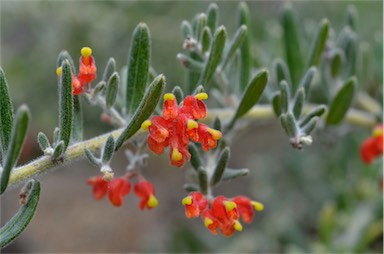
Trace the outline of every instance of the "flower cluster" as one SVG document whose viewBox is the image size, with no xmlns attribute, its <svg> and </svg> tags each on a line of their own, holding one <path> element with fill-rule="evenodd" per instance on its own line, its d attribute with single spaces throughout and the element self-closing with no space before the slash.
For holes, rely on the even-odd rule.
<svg viewBox="0 0 384 254">
<path fill-rule="evenodd" d="M 246 223 L 251 223 L 254 215 L 254 210 L 261 211 L 265 208 L 260 202 L 250 200 L 247 196 L 238 196 L 231 199 L 222 196 L 218 196 L 211 200 L 207 200 L 201 192 L 192 192 L 182 200 L 182 204 L 185 205 L 185 213 L 187 218 L 195 218 L 201 216 L 205 225 L 213 234 L 217 234 L 219 229 L 222 234 L 228 237 L 232 235 L 236 231 L 242 231 L 242 226 L 239 221 L 240 219 Z"/>
<path fill-rule="evenodd" d="M 131 189 L 131 184 L 126 177 L 115 178 L 110 181 L 106 181 L 102 175 L 90 178 L 89 178 L 87 182 L 88 184 L 93 186 L 93 194 L 96 200 L 101 200 L 107 193 L 111 204 L 118 207 L 123 204 L 123 198 L 130 193 Z M 141 199 L 139 207 L 142 211 L 144 208 L 151 209 L 158 205 L 158 201 L 155 195 L 155 191 L 152 183 L 146 180 L 141 177 L 138 182 L 134 186 L 134 191 L 137 197 Z"/>
<path fill-rule="evenodd" d="M 384 143 L 383 134 L 384 125 L 382 124 L 377 126 L 373 129 L 372 136 L 363 141 L 363 142 L 360 149 L 361 160 L 362 158 L 363 162 L 367 164 L 371 164 L 375 158 L 379 157 L 383 155 L 383 141 Z"/>
<path fill-rule="evenodd" d="M 95 61 L 92 55 L 92 49 L 88 47 L 83 47 L 81 50 L 81 56 L 79 62 L 79 72 L 77 77 L 72 71 L 72 86 L 73 94 L 76 95 L 80 94 L 84 92 L 84 85 L 87 85 L 87 89 L 89 90 L 90 83 L 96 78 L 96 68 Z M 62 67 L 59 67 L 56 72 L 58 76 L 61 76 L 62 71 Z"/>
<path fill-rule="evenodd" d="M 149 131 L 148 142 L 148 146 L 151 151 L 158 155 L 164 152 L 165 147 L 170 147 L 170 151 L 169 155 L 172 165 L 180 167 L 184 166 L 185 160 L 189 160 L 191 156 L 187 149 L 191 139 L 194 142 L 201 142 L 204 152 L 216 147 L 217 142 L 222 136 L 220 131 L 210 128 L 207 125 L 196 122 L 196 120 L 203 119 L 207 116 L 206 104 L 202 101 L 208 98 L 207 93 L 200 93 L 194 96 L 187 96 L 182 103 L 180 108 L 174 94 L 168 93 L 164 95 L 164 103 L 162 116 L 154 116 L 151 120 L 147 120 L 142 123 L 142 129 Z"/>
</svg>

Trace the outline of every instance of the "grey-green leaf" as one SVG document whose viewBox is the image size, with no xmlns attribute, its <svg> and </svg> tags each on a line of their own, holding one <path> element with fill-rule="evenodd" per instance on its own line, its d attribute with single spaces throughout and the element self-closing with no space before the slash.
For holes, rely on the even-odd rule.
<svg viewBox="0 0 384 254">
<path fill-rule="evenodd" d="M 202 31 L 201 39 L 202 51 L 204 53 L 208 51 L 210 47 L 212 37 L 210 29 L 208 27 L 204 27 Z"/>
<path fill-rule="evenodd" d="M 97 167 L 101 165 L 100 160 L 94 156 L 92 152 L 87 148 L 85 148 L 84 151 L 87 158 L 92 165 L 97 166 Z"/>
<path fill-rule="evenodd" d="M 142 123 L 152 114 L 156 107 L 164 90 L 165 86 L 165 79 L 164 75 L 160 74 L 154 80 L 149 86 L 140 103 L 138 107 L 130 120 L 130 122 L 116 141 L 115 150 L 117 150 L 122 146 L 124 142 L 132 136 L 139 130 Z"/>
<path fill-rule="evenodd" d="M 284 80 L 283 79 L 280 83 L 280 108 L 282 113 L 286 113 L 288 110 L 288 106 L 290 94 L 289 87 L 286 81 Z"/>
<path fill-rule="evenodd" d="M 280 102 L 281 100 L 280 95 L 281 97 L 280 92 L 281 91 L 278 91 L 274 93 L 271 100 L 272 100 L 272 105 L 274 112 L 276 116 L 280 116 L 282 112 L 281 111 L 281 107 Z"/>
<path fill-rule="evenodd" d="M 316 67 L 312 67 L 310 68 L 309 68 L 302 78 L 298 87 L 299 88 L 303 87 L 305 92 L 305 96 L 307 100 L 308 98 L 310 87 L 312 83 L 314 77 L 316 73 L 317 69 Z"/>
<path fill-rule="evenodd" d="M 64 60 L 62 66 L 62 72 L 61 79 L 59 83 L 59 120 L 60 136 L 60 140 L 64 141 L 65 148 L 67 147 L 70 141 L 71 134 L 72 128 L 73 106 L 72 83 L 72 77 L 71 68 L 68 60 Z"/>
<path fill-rule="evenodd" d="M 81 99 L 79 95 L 75 95 L 74 97 L 73 95 L 73 115 L 72 134 L 71 132 L 73 142 L 79 142 L 83 140 L 83 116 L 81 106 Z"/>
<path fill-rule="evenodd" d="M 276 59 L 274 62 L 274 68 L 276 77 L 275 78 L 277 84 L 280 84 L 281 81 L 284 80 L 293 87 L 294 87 L 294 84 L 292 82 L 288 67 L 287 66 L 285 62 L 281 59 Z"/>
<path fill-rule="evenodd" d="M 65 142 L 61 141 L 59 143 L 58 142 L 54 148 L 53 154 L 53 158 L 58 159 L 62 157 L 64 153 L 64 143 Z"/>
<path fill-rule="evenodd" d="M 234 179 L 241 176 L 245 176 L 249 174 L 249 170 L 247 169 L 234 169 L 226 168 L 223 175 L 222 180 L 225 181 Z"/>
<path fill-rule="evenodd" d="M 198 151 L 198 149 L 195 144 L 191 143 L 190 142 L 188 149 L 189 147 L 189 153 L 190 151 L 191 157 L 190 162 L 193 167 L 197 172 L 198 168 L 202 166 L 202 162 L 201 157 Z"/>
<path fill-rule="evenodd" d="M 300 38 L 298 30 L 296 13 L 294 11 L 291 4 L 287 4 L 284 9 L 282 17 L 282 25 L 284 34 L 283 34 L 287 64 L 289 68 L 292 78 L 293 83 L 297 83 L 301 77 L 304 64 L 303 61 L 300 42 Z"/>
<path fill-rule="evenodd" d="M 76 70 L 74 62 L 72 58 L 69 53 L 65 50 L 62 50 L 59 54 L 56 63 L 56 68 L 58 68 L 62 66 L 64 60 L 68 60 L 70 64 L 72 72 L 73 73 L 76 75 Z"/>
<path fill-rule="evenodd" d="M 334 98 L 330 105 L 329 110 L 327 117 L 326 122 L 329 125 L 336 125 L 340 123 L 343 119 L 352 103 L 354 97 L 355 91 L 357 88 L 357 81 L 355 77 L 353 77 L 346 81 Z"/>
<path fill-rule="evenodd" d="M 229 147 L 225 147 L 220 154 L 212 177 L 210 181 L 210 186 L 214 186 L 218 184 L 221 180 L 228 163 L 230 156 L 230 149 Z"/>
<path fill-rule="evenodd" d="M 327 108 L 323 105 L 319 105 L 313 109 L 308 113 L 305 116 L 305 117 L 300 120 L 299 125 L 301 127 L 305 126 L 313 117 L 319 117 L 325 113 L 326 109 Z"/>
<path fill-rule="evenodd" d="M 105 165 L 109 163 L 112 157 L 114 151 L 115 143 L 114 138 L 111 136 L 109 136 L 105 143 L 103 148 L 101 157 L 102 161 L 103 164 Z"/>
<path fill-rule="evenodd" d="M 0 248 L 2 249 L 11 243 L 15 239 L 19 236 L 28 225 L 32 218 L 36 210 L 38 203 L 40 195 L 40 183 L 35 180 L 30 180 L 33 181 L 31 189 L 29 193 L 28 200 L 26 204 L 21 206 L 18 211 L 0 230 Z"/>
<path fill-rule="evenodd" d="M 218 23 L 219 15 L 219 9 L 216 3 L 213 3 L 209 5 L 207 11 L 207 25 L 210 29 L 211 31 L 215 31 Z"/>
<path fill-rule="evenodd" d="M 39 132 L 37 138 L 39 146 L 42 152 L 43 150 L 43 153 L 46 149 L 51 147 L 50 144 L 48 137 L 42 132 Z"/>
<path fill-rule="evenodd" d="M 314 117 L 305 125 L 301 128 L 301 131 L 307 135 L 308 135 L 314 130 L 319 119 L 320 118 L 316 116 Z"/>
<path fill-rule="evenodd" d="M 184 94 L 182 89 L 180 88 L 182 87 L 176 86 L 175 86 L 172 91 L 172 92 L 175 96 L 178 103 L 179 103 L 184 100 Z"/>
<path fill-rule="evenodd" d="M 116 100 L 119 87 L 120 78 L 117 72 L 114 72 L 110 77 L 108 81 L 107 87 L 106 98 L 106 106 L 109 108 L 113 106 Z"/>
<path fill-rule="evenodd" d="M 189 22 L 184 20 L 181 24 L 180 29 L 182 33 L 182 35 L 184 39 L 191 38 L 193 34 L 192 28 L 190 23 Z"/>
<path fill-rule="evenodd" d="M 9 142 L 7 153 L 4 158 L 3 170 L 1 174 L 0 189 L 0 195 L 4 192 L 7 187 L 9 179 L 10 174 L 13 168 L 16 164 L 19 156 L 21 152 L 24 141 L 26 136 L 29 123 L 29 108 L 25 105 L 21 105 L 18 109 L 16 113 L 15 120 L 12 130 L 11 134 L 10 143 Z"/>
<path fill-rule="evenodd" d="M 200 190 L 200 188 L 197 184 L 193 184 L 187 183 L 183 185 L 184 190 L 189 193 L 189 192 L 198 191 Z"/>
<path fill-rule="evenodd" d="M 208 184 L 207 172 L 204 167 L 199 167 L 198 170 L 198 176 L 200 188 L 202 194 L 205 195 L 207 194 Z"/>
<path fill-rule="evenodd" d="M 194 59 L 190 57 L 180 53 L 178 53 L 176 57 L 182 64 L 185 67 L 191 72 L 197 73 L 201 73 L 204 67 L 204 63 L 200 61 Z"/>
<path fill-rule="evenodd" d="M 216 70 L 216 69 L 219 64 L 220 63 L 225 44 L 227 35 L 226 31 L 224 26 L 220 26 L 216 31 L 213 37 L 213 39 L 210 51 L 209 57 L 205 64 L 203 71 L 201 74 L 200 78 L 199 83 L 207 87 Z"/>
<path fill-rule="evenodd" d="M 339 49 L 337 49 L 332 53 L 330 67 L 331 71 L 331 75 L 333 79 L 334 78 L 341 74 L 340 73 L 340 72 L 342 68 L 343 58 L 343 52 Z"/>
<path fill-rule="evenodd" d="M 151 45 L 150 34 L 149 29 L 145 23 L 141 23 L 136 26 L 133 35 L 129 54 L 128 63 L 127 88 L 126 86 L 126 108 L 127 112 L 132 113 L 137 109 L 144 95 L 146 88 L 147 82 L 150 63 L 151 51 Z"/>
<path fill-rule="evenodd" d="M 11 99 L 9 94 L 8 85 L 3 71 L 0 67 L 0 138 L 2 151 L 6 153 L 8 146 L 10 141 L 13 123 L 14 119 L 13 110 Z"/>
<path fill-rule="evenodd" d="M 114 58 L 112 56 L 108 61 L 103 73 L 103 81 L 106 82 L 110 79 L 111 75 L 116 71 L 116 62 Z"/>
<path fill-rule="evenodd" d="M 234 36 L 233 40 L 232 40 L 228 50 L 226 52 L 223 58 L 221 69 L 224 70 L 229 61 L 231 60 L 237 51 L 243 43 L 246 37 L 247 33 L 247 26 L 245 25 L 241 25 L 236 32 L 236 33 Z"/>
<path fill-rule="evenodd" d="M 244 40 L 240 49 L 240 73 L 239 77 L 240 87 L 240 91 L 244 90 L 248 84 L 251 76 L 252 61 L 251 40 L 251 36 L 250 29 L 247 30 L 246 36 Z M 250 20 L 249 8 L 245 2 L 240 2 L 238 12 L 238 27 L 244 25 L 248 28 L 250 28 L 251 21 Z"/>
<path fill-rule="evenodd" d="M 300 116 L 304 105 L 305 95 L 304 89 L 302 86 L 297 92 L 295 97 L 294 100 L 293 109 L 292 109 L 295 119 L 299 119 Z"/>
<path fill-rule="evenodd" d="M 309 57 L 307 62 L 307 66 L 308 68 L 312 66 L 318 66 L 320 63 L 321 58 L 324 51 L 328 35 L 330 25 L 328 20 L 327 19 L 323 19 L 319 25 L 317 33 L 312 43 L 312 45 L 309 53 Z"/>
</svg>

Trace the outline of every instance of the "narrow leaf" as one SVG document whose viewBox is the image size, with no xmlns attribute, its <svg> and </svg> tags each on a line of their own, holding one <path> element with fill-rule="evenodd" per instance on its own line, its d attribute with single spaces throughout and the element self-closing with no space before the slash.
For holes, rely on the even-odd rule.
<svg viewBox="0 0 384 254">
<path fill-rule="evenodd" d="M 8 148 L 7 153 L 3 159 L 4 161 L 3 170 L 1 174 L 0 189 L 0 195 L 4 192 L 7 187 L 9 179 L 10 174 L 13 168 L 16 164 L 19 156 L 21 152 L 22 148 L 27 132 L 29 121 L 29 108 L 25 105 L 21 105 L 18 109 L 16 113 L 14 125 L 12 129 L 10 142 Z"/>
<path fill-rule="evenodd" d="M 288 105 L 290 94 L 289 87 L 286 81 L 284 80 L 280 82 L 280 108 L 282 113 L 286 113 L 288 110 Z"/>
<path fill-rule="evenodd" d="M 304 66 L 301 49 L 299 31 L 298 33 L 297 18 L 296 14 L 294 11 L 291 4 L 287 4 L 283 12 L 282 19 L 283 34 L 287 64 L 289 68 L 292 78 L 292 82 L 296 84 L 299 80 L 302 74 L 303 68 Z"/>
<path fill-rule="evenodd" d="M 222 124 L 220 118 L 217 116 L 215 116 L 213 123 L 213 128 L 217 130 L 222 131 Z"/>
<path fill-rule="evenodd" d="M 319 25 L 319 27 L 316 35 L 312 43 L 311 49 L 310 49 L 309 53 L 309 57 L 307 63 L 308 68 L 312 66 L 318 66 L 320 63 L 321 58 L 323 54 L 328 36 L 329 29 L 330 25 L 328 20 L 327 19 L 323 19 Z"/>
<path fill-rule="evenodd" d="M 225 181 L 234 179 L 241 176 L 245 176 L 249 174 L 249 170 L 247 169 L 234 169 L 226 168 L 223 175 L 222 180 Z"/>
<path fill-rule="evenodd" d="M 343 119 L 352 103 L 355 92 L 357 88 L 357 82 L 356 78 L 353 77 L 346 81 L 334 98 L 329 107 L 329 111 L 327 116 L 326 123 L 329 125 L 336 125 L 340 123 Z"/>
<path fill-rule="evenodd" d="M 113 137 L 111 136 L 109 136 L 104 145 L 102 152 L 102 157 L 101 155 L 102 163 L 105 165 L 109 163 L 112 157 L 114 150 L 115 142 Z"/>
<path fill-rule="evenodd" d="M 298 132 L 295 119 L 292 113 L 290 112 L 289 111 L 286 115 L 286 121 L 287 127 L 286 125 L 287 130 L 287 134 L 291 137 L 296 137 L 298 133 Z"/>
<path fill-rule="evenodd" d="M 184 94 L 182 89 L 180 88 L 182 87 L 176 86 L 175 86 L 172 91 L 172 92 L 175 96 L 178 103 L 179 103 L 184 100 Z"/>
<path fill-rule="evenodd" d="M 39 132 L 37 138 L 39 146 L 42 152 L 43 150 L 43 153 L 46 149 L 51 147 L 50 144 L 48 137 L 42 132 Z"/>
<path fill-rule="evenodd" d="M 140 103 L 144 95 L 146 88 L 150 63 L 151 47 L 150 33 L 148 28 L 145 23 L 139 23 L 136 27 L 133 33 L 131 45 L 129 54 L 128 63 L 127 88 L 126 86 L 126 109 L 128 113 L 132 113 L 136 110 Z"/>
<path fill-rule="evenodd" d="M 107 83 L 111 76 L 116 70 L 116 62 L 114 58 L 112 56 L 108 61 L 103 73 L 103 77 L 102 80 Z"/>
<path fill-rule="evenodd" d="M 196 27 L 195 33 L 195 37 L 198 42 L 201 42 L 201 37 L 203 29 L 204 28 L 206 24 L 207 18 L 205 14 L 206 13 L 201 13 L 198 17 L 198 23 Z"/>
<path fill-rule="evenodd" d="M 208 85 L 216 70 L 216 69 L 220 62 L 224 48 L 227 36 L 226 31 L 224 26 L 220 26 L 216 31 L 213 39 L 209 57 L 205 65 L 200 77 L 199 83 L 205 86 L 207 86 Z"/>
<path fill-rule="evenodd" d="M 239 77 L 240 87 L 240 91 L 244 90 L 248 84 L 251 76 L 252 61 L 251 40 L 251 36 L 250 29 L 248 29 L 244 40 L 240 49 L 240 73 Z M 244 25 L 248 28 L 250 28 L 251 21 L 250 20 L 249 8 L 245 2 L 240 2 L 238 12 L 238 27 Z"/>
<path fill-rule="evenodd" d="M 281 111 L 281 107 L 280 102 L 281 100 L 280 95 L 280 91 L 276 91 L 272 97 L 272 105 L 274 112 L 276 116 L 280 116 L 282 112 Z"/>
<path fill-rule="evenodd" d="M 313 131 L 316 126 L 317 123 L 319 119 L 320 118 L 316 116 L 314 117 L 305 125 L 301 128 L 301 131 L 307 135 L 308 135 Z"/>
<path fill-rule="evenodd" d="M 300 120 L 299 125 L 301 127 L 305 126 L 313 117 L 318 117 L 322 116 L 325 112 L 326 111 L 326 107 L 323 105 L 319 105 L 313 109 L 307 114 L 306 114 L 304 118 Z"/>
<path fill-rule="evenodd" d="M 19 236 L 28 225 L 32 218 L 36 210 L 40 195 L 40 183 L 34 180 L 30 180 L 33 181 L 31 189 L 29 193 L 28 200 L 26 204 L 21 206 L 18 211 L 0 230 L 0 248 L 2 249 L 8 245 Z"/>
<path fill-rule="evenodd" d="M 303 87 L 305 92 L 305 96 L 307 100 L 308 98 L 309 92 L 312 82 L 317 70 L 316 67 L 312 67 L 308 69 L 301 80 L 298 88 L 299 88 Z"/>
<path fill-rule="evenodd" d="M 120 78 L 117 72 L 114 72 L 110 77 L 108 81 L 107 87 L 106 98 L 106 106 L 109 108 L 113 106 L 116 100 L 119 87 Z"/>
<path fill-rule="evenodd" d="M 59 120 L 60 136 L 60 140 L 64 140 L 65 149 L 68 145 L 70 140 L 72 127 L 73 107 L 72 83 L 72 76 L 70 64 L 67 60 L 63 60 L 61 79 L 59 83 Z"/>
<path fill-rule="evenodd" d="M 332 54 L 331 58 L 331 62 L 330 66 L 331 70 L 331 74 L 332 78 L 336 78 L 340 73 L 342 68 L 343 58 L 343 53 L 340 49 L 336 49 Z"/>
<path fill-rule="evenodd" d="M 208 184 L 207 172 L 203 167 L 199 167 L 198 172 L 198 176 L 200 188 L 202 194 L 205 195 L 207 194 Z"/>
<path fill-rule="evenodd" d="M 185 21 L 182 21 L 180 28 L 182 35 L 184 39 L 191 38 L 193 34 L 192 28 L 190 23 L 189 22 L 184 20 Z"/>
<path fill-rule="evenodd" d="M 236 33 L 234 36 L 233 40 L 232 40 L 228 50 L 226 52 L 223 58 L 223 62 L 221 68 L 223 70 L 224 70 L 229 61 L 232 59 L 237 51 L 243 43 L 246 37 L 247 33 L 247 26 L 245 25 L 241 25 L 236 32 Z"/>
<path fill-rule="evenodd" d="M 347 11 L 346 18 L 347 24 L 351 29 L 355 31 L 357 30 L 358 20 L 358 14 L 357 10 L 355 6 L 351 4 L 351 5 L 348 6 Z"/>
<path fill-rule="evenodd" d="M 95 157 L 91 151 L 87 148 L 85 148 L 84 151 L 87 158 L 92 165 L 97 166 L 97 167 L 101 165 L 100 160 Z"/>
<path fill-rule="evenodd" d="M 198 85 L 202 70 L 204 68 L 204 63 L 201 69 L 201 70 L 189 70 L 188 75 L 188 81 L 187 79 L 188 85 L 188 94 L 192 93 L 196 87 Z M 190 52 L 190 58 L 194 60 L 196 62 L 202 62 L 202 60 L 198 53 L 194 52 Z"/>
<path fill-rule="evenodd" d="M 202 162 L 201 157 L 198 151 L 198 149 L 195 144 L 191 143 L 190 143 L 188 148 L 191 155 L 191 157 L 190 162 L 193 167 L 197 172 L 198 168 L 202 166 Z"/>
<path fill-rule="evenodd" d="M 294 102 L 293 109 L 292 109 L 295 119 L 299 119 L 300 116 L 304 105 L 305 95 L 304 89 L 302 86 L 297 92 L 295 98 L 294 97 Z"/>
<path fill-rule="evenodd" d="M 73 142 L 78 142 L 83 140 L 83 116 L 81 106 L 81 99 L 79 95 L 75 95 L 74 97 L 73 95 L 73 117 L 72 134 L 71 132 Z"/>
<path fill-rule="evenodd" d="M 54 130 L 53 135 L 53 144 L 55 144 L 59 142 L 60 140 L 60 130 L 57 126 Z"/>
<path fill-rule="evenodd" d="M 54 149 L 53 154 L 53 158 L 58 159 L 62 157 L 64 153 L 64 143 L 63 141 L 59 141 L 61 142 L 57 143 Z"/>
<path fill-rule="evenodd" d="M 223 150 L 220 154 L 218 159 L 216 167 L 215 167 L 213 175 L 210 182 L 210 186 L 214 186 L 218 184 L 221 180 L 228 163 L 230 156 L 230 151 L 229 147 L 227 147 L 223 149 Z"/>
<path fill-rule="evenodd" d="M 275 79 L 278 85 L 283 80 L 284 80 L 293 87 L 294 85 L 292 82 L 288 67 L 287 66 L 285 62 L 281 59 L 276 59 L 274 63 L 274 68 L 276 77 L 275 78 Z"/>
<path fill-rule="evenodd" d="M 149 86 L 140 103 L 138 107 L 132 117 L 129 123 L 122 133 L 118 138 L 115 145 L 115 150 L 118 150 L 123 144 L 127 140 L 139 130 L 142 123 L 152 114 L 156 107 L 164 90 L 165 86 L 165 76 L 161 74 L 154 79 L 154 80 Z"/>
<path fill-rule="evenodd" d="M 188 183 L 186 184 L 184 184 L 183 187 L 185 191 L 189 193 L 190 192 L 196 191 L 200 191 L 200 187 L 196 184 L 192 184 Z"/>
<path fill-rule="evenodd" d="M 8 85 L 3 71 L 0 67 L 0 136 L 1 146 L 3 153 L 6 153 L 10 141 L 12 129 L 14 119 L 13 110 L 11 99 L 9 94 Z"/>
<path fill-rule="evenodd" d="M 64 60 L 68 60 L 71 67 L 71 71 L 76 75 L 76 70 L 74 62 L 72 58 L 69 53 L 65 50 L 62 50 L 59 54 L 56 63 L 56 68 L 58 68 L 62 66 Z"/>
<path fill-rule="evenodd" d="M 212 38 L 212 36 L 209 28 L 208 27 L 204 27 L 202 31 L 201 39 L 202 49 L 203 54 L 209 50 Z"/>
<path fill-rule="evenodd" d="M 219 9 L 216 3 L 212 3 L 208 6 L 207 13 L 207 25 L 210 29 L 211 31 L 215 31 L 217 27 L 219 16 Z"/>
<path fill-rule="evenodd" d="M 178 53 L 176 57 L 182 64 L 185 67 L 191 72 L 199 73 L 200 74 L 204 67 L 204 63 L 200 61 L 194 59 L 190 57 L 180 53 Z"/>
</svg>

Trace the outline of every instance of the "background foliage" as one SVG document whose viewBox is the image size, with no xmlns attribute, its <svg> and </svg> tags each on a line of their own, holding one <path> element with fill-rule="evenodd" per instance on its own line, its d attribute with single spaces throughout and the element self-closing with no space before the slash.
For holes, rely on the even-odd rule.
<svg viewBox="0 0 384 254">
<path fill-rule="evenodd" d="M 153 157 L 149 163 L 148 176 L 155 184 L 161 206 L 150 212 L 139 212 L 136 199 L 130 196 L 123 208 L 117 209 L 92 199 L 89 187 L 85 185 L 86 177 L 98 173 L 85 163 L 77 163 L 42 178 L 43 189 L 37 214 L 23 235 L 9 248 L 8 252 L 132 252 L 151 251 L 200 252 L 204 251 L 255 252 L 320 252 L 343 251 L 382 252 L 382 193 L 379 187 L 381 161 L 369 167 L 362 164 L 358 156 L 359 143 L 369 134 L 369 130 L 350 128 L 347 135 L 340 136 L 339 129 L 316 133 L 315 144 L 301 152 L 291 149 L 277 121 L 259 122 L 233 144 L 230 166 L 251 168 L 249 177 L 222 184 L 217 192 L 230 196 L 243 193 L 265 203 L 266 208 L 245 231 L 228 239 L 213 236 L 198 222 L 186 219 L 180 201 L 185 194 L 181 187 L 184 180 L 184 169 L 168 169 L 168 160 Z M 29 105 L 33 119 L 29 133 L 28 148 L 21 160 L 27 161 L 39 154 L 35 137 L 39 130 L 49 133 L 56 126 L 57 98 L 55 63 L 58 52 L 66 48 L 74 57 L 83 45 L 92 46 L 100 74 L 110 56 L 115 57 L 118 69 L 125 64 L 132 31 L 140 21 L 146 22 L 152 34 L 152 64 L 157 72 L 166 74 L 169 92 L 173 85 L 185 85 L 184 69 L 175 57 L 181 51 L 182 39 L 179 27 L 182 20 L 190 20 L 195 14 L 206 10 L 208 2 L 103 1 L 97 2 L 58 2 L 54 1 L 26 2 L 3 1 L 0 6 L 1 22 L 1 66 L 6 72 L 14 104 L 19 105 L 25 102 Z M 255 64 L 271 69 L 274 58 L 284 56 L 279 19 L 284 2 L 258 2 L 248 2 L 251 13 L 252 48 Z M 368 88 L 382 102 L 382 1 L 358 2 L 353 3 L 359 14 L 358 34 L 373 47 L 375 60 L 374 71 Z M 347 2 L 293 2 L 299 17 L 300 31 L 307 40 L 302 46 L 305 52 L 320 19 L 326 16 L 337 34 L 345 23 Z M 85 113 L 85 138 L 101 133 L 110 128 L 99 121 L 99 109 L 87 107 Z M 220 20 L 231 35 L 235 32 L 237 2 L 219 2 Z M 8 219 L 17 208 L 16 191 L 12 191 L 2 199 L 2 215 Z M 113 167 L 123 172 L 126 163 L 124 156 L 116 156 Z"/>
</svg>

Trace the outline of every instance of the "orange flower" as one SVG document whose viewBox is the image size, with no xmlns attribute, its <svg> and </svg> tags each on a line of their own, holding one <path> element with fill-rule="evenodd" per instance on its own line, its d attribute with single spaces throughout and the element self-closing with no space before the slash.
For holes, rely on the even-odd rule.
<svg viewBox="0 0 384 254">
<path fill-rule="evenodd" d="M 372 136 L 363 141 L 363 142 L 360 149 L 360 155 L 363 162 L 367 164 L 371 164 L 375 158 L 379 157 L 383 155 L 383 131 L 384 125 L 377 125 L 373 130 Z"/>
<path fill-rule="evenodd" d="M 185 197 L 182 201 L 182 204 L 185 205 L 186 210 L 185 211 L 186 217 L 191 218 L 195 218 L 199 216 L 201 212 L 205 210 L 208 206 L 208 202 L 203 195 L 199 192 L 191 192 L 189 196 Z"/>
<path fill-rule="evenodd" d="M 85 83 L 87 84 L 93 81 L 96 77 L 96 68 L 95 61 L 92 55 L 92 49 L 88 47 L 83 47 L 81 50 L 81 55 L 79 63 L 79 72 L 78 77 L 79 81 L 83 84 Z"/>
<path fill-rule="evenodd" d="M 134 189 L 135 193 L 140 199 L 141 197 L 141 202 L 139 203 L 139 207 L 142 211 L 144 208 L 151 209 L 158 205 L 158 201 L 156 197 L 155 196 L 155 191 L 152 183 L 143 179 L 141 179 L 135 184 Z"/>
<path fill-rule="evenodd" d="M 162 113 L 162 116 L 154 116 L 151 120 L 147 120 L 142 123 L 142 129 L 149 131 L 148 142 L 148 146 L 151 151 L 158 155 L 164 152 L 165 147 L 170 147 L 169 157 L 172 165 L 180 167 L 184 166 L 185 160 L 189 160 L 191 156 L 188 151 L 188 147 L 190 140 L 202 143 L 203 150 L 207 151 L 212 148 L 216 147 L 217 142 L 222 136 L 221 132 L 195 121 L 196 120 L 205 118 L 207 113 L 205 105 L 203 101 L 209 97 L 206 93 L 200 93 L 194 96 L 187 96 L 184 100 L 180 108 L 174 95 L 170 93 L 164 94 L 164 105 Z"/>
<path fill-rule="evenodd" d="M 108 182 L 104 180 L 102 174 L 101 176 L 93 177 L 89 178 L 87 181 L 88 184 L 93 186 L 93 194 L 96 200 L 100 200 L 101 199 L 107 194 L 108 190 L 109 182 Z"/>
</svg>

